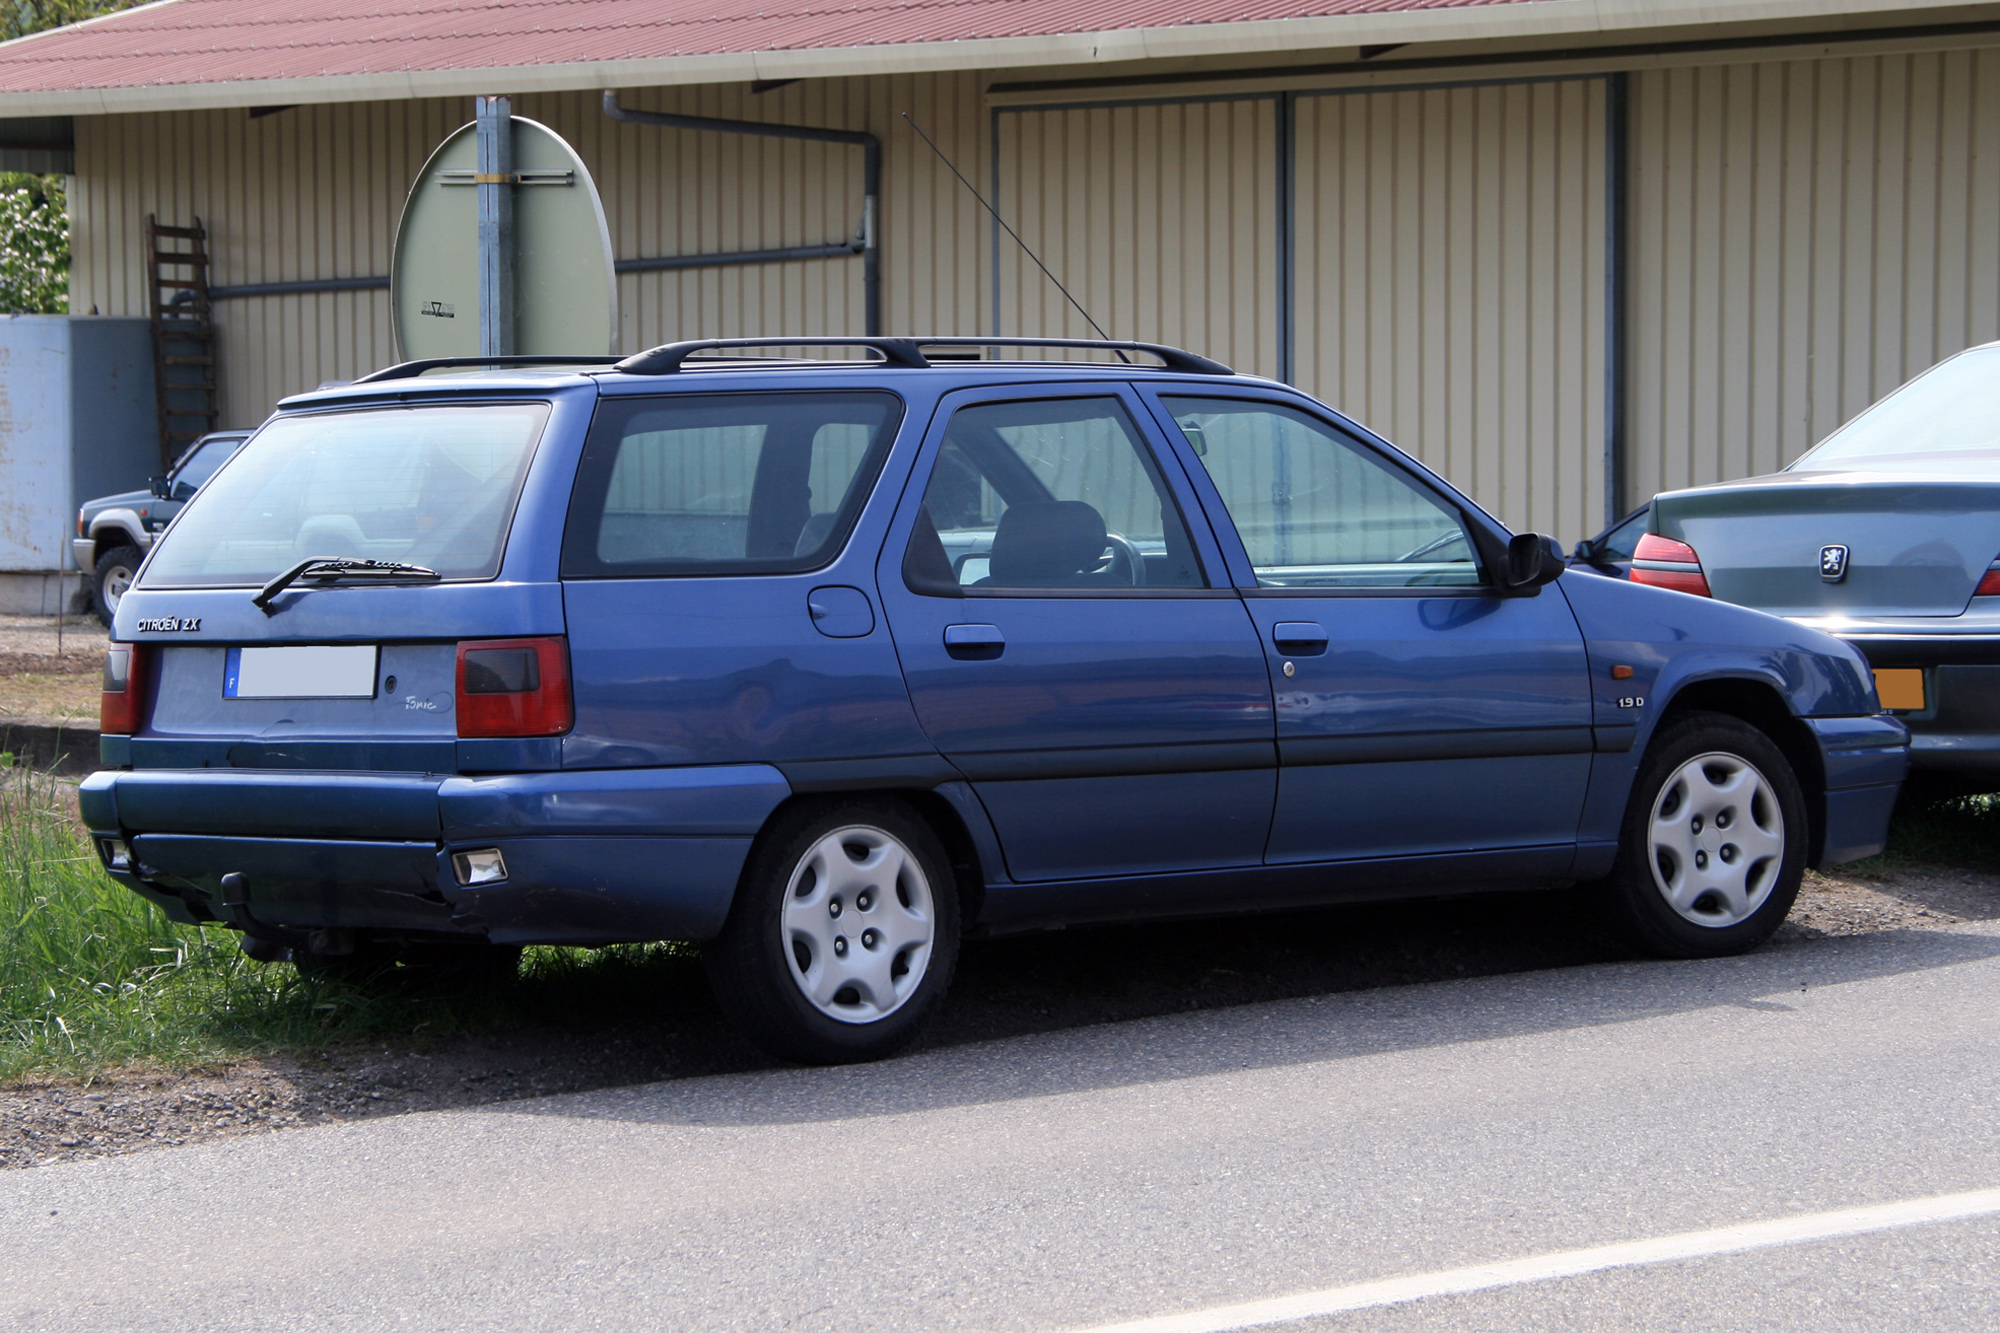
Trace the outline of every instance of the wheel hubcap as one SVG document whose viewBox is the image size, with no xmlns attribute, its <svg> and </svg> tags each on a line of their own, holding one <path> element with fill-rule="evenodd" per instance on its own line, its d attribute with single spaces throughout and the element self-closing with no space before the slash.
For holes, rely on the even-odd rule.
<svg viewBox="0 0 2000 1333">
<path fill-rule="evenodd" d="M 133 581 L 133 571 L 119 566 L 111 571 L 104 581 L 103 588 L 104 599 L 109 609 L 115 611 Z"/>
<path fill-rule="evenodd" d="M 787 960 L 800 991 L 820 1012 L 845 1023 L 868 1023 L 888 1016 L 909 999 L 924 978 L 936 934 L 931 889 L 913 853 L 897 839 L 877 827 L 853 826 L 827 833 L 808 849 L 790 877 L 781 922 Z"/>
<path fill-rule="evenodd" d="M 1784 820 L 1775 793 L 1760 771 L 1739 756 L 1718 752 L 1697 756 L 1679 767 L 1660 790 L 1650 821 L 1651 866 L 1655 885 L 1671 907 L 1686 920 L 1707 927 L 1730 927 L 1758 911 L 1777 882 L 1785 850 Z"/>
</svg>

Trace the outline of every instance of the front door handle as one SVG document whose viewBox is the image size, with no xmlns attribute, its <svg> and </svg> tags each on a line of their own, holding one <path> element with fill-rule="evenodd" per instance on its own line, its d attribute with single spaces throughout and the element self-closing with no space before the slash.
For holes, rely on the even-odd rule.
<svg viewBox="0 0 2000 1333">
<path fill-rule="evenodd" d="M 973 661 L 997 659 L 1004 652 L 1005 639 L 998 627 L 990 624 L 959 624 L 946 626 L 943 633 L 943 642 L 948 655 L 956 659 Z"/>
<path fill-rule="evenodd" d="M 1331 641 L 1325 627 L 1313 622 L 1280 622 L 1272 627 L 1272 640 L 1279 652 L 1288 656 L 1305 657 L 1324 655 Z"/>
</svg>

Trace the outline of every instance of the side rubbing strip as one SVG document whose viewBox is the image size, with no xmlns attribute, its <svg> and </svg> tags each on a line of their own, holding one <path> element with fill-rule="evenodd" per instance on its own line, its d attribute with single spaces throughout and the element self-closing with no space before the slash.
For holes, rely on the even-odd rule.
<svg viewBox="0 0 2000 1333">
<path fill-rule="evenodd" d="M 1150 775 L 1266 769 L 1276 766 L 1274 748 L 1270 742 L 1255 741 L 1078 749 L 991 752 L 953 756 L 965 776 L 974 781 L 998 781 Z"/>
<path fill-rule="evenodd" d="M 1287 767 L 1427 760 L 1516 757 L 1589 753 L 1595 746 L 1591 727 L 1581 726 L 1539 729 L 1403 733 L 1399 734 L 1287 739 L 1279 742 L 1283 765 Z"/>
</svg>

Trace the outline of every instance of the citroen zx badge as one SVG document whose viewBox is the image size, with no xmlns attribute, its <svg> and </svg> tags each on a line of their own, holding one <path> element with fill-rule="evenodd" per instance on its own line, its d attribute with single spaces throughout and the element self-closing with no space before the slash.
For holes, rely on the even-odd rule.
<svg viewBox="0 0 2000 1333">
<path fill-rule="evenodd" d="M 1823 580 L 1829 583 L 1838 583 L 1843 581 L 1847 573 L 1849 560 L 1849 548 L 1842 544 L 1830 544 L 1822 547 L 1820 554 L 1820 573 Z"/>
</svg>

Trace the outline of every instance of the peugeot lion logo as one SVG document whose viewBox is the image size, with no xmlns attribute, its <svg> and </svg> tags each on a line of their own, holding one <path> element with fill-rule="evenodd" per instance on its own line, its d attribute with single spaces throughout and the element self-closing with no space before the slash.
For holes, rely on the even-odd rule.
<svg viewBox="0 0 2000 1333">
<path fill-rule="evenodd" d="M 1822 547 L 1820 554 L 1820 575 L 1828 583 L 1840 583 L 1847 573 L 1849 557 L 1849 548 L 1841 544 L 1830 544 Z"/>
</svg>

